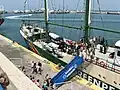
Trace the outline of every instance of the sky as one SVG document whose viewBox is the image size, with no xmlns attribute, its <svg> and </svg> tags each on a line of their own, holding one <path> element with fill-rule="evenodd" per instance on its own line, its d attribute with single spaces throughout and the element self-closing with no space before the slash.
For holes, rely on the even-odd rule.
<svg viewBox="0 0 120 90">
<path fill-rule="evenodd" d="M 52 0 L 48 0 L 49 2 L 49 8 L 52 9 L 56 8 L 59 9 L 59 8 L 62 9 L 63 9 L 63 5 L 65 6 L 64 7 L 64 8 L 69 9 L 76 10 L 77 8 L 77 4 L 79 1 L 78 8 L 80 10 L 82 10 L 84 6 L 83 7 L 83 2 L 86 0 Z M 0 0 L 0 5 L 3 5 L 5 9 L 6 10 L 10 11 L 15 10 L 23 10 L 24 8 L 24 1 L 26 0 Z M 119 3 L 120 5 L 120 0 L 99 0 L 100 4 L 101 10 L 115 10 L 120 11 L 120 7 Z M 45 0 L 28 0 L 27 7 L 27 8 L 32 9 L 34 9 L 43 8 L 44 4 L 43 1 Z M 94 9 L 98 10 L 98 7 L 97 0 L 94 0 L 94 4 L 91 6 L 95 8 Z M 64 1 L 64 4 L 63 3 L 63 1 Z"/>
</svg>

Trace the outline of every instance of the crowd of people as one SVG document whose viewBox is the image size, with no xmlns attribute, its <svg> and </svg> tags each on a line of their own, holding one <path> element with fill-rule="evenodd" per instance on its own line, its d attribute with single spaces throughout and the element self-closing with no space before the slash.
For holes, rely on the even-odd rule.
<svg viewBox="0 0 120 90">
<path fill-rule="evenodd" d="M 89 38 L 89 42 L 87 43 L 84 42 L 84 39 L 80 39 L 79 41 L 75 42 L 71 42 L 69 45 L 67 44 L 63 41 L 62 40 L 59 44 L 58 50 L 59 49 L 63 52 L 73 55 L 81 54 L 80 53 L 80 51 L 82 51 L 86 49 L 91 49 L 89 48 L 95 49 L 97 44 L 100 44 L 101 45 L 100 50 L 100 52 L 106 54 L 107 47 L 108 45 L 107 40 L 104 39 L 104 36 L 102 39 L 100 36 L 97 38 L 95 37 Z"/>
<path fill-rule="evenodd" d="M 107 39 L 106 41 L 103 36 L 103 38 L 100 37 L 100 35 L 97 39 L 96 37 L 89 38 L 88 43 L 86 43 L 85 44 L 84 39 L 80 39 L 79 41 L 75 42 L 73 42 L 68 45 L 63 41 L 60 42 L 58 49 L 59 49 L 63 52 L 67 53 L 71 55 L 80 55 L 84 53 L 84 55 L 87 54 L 87 55 L 91 55 L 92 58 L 94 54 L 95 56 L 95 48 L 98 48 L 96 47 L 99 43 L 100 44 L 100 48 L 99 48 L 101 53 L 106 54 L 108 45 Z"/>
<path fill-rule="evenodd" d="M 101 45 L 100 50 L 101 53 L 105 53 L 105 51 L 101 51 L 101 47 L 103 48 L 105 47 L 107 51 L 107 47 L 106 46 L 108 45 L 104 38 L 101 39 L 100 37 L 98 38 L 92 37 L 94 38 L 89 39 L 89 43 L 84 43 L 84 40 L 82 39 L 78 42 L 73 43 L 68 47 L 66 48 L 70 48 L 72 53 L 70 54 L 75 54 L 76 52 L 76 55 L 83 56 L 84 58 L 84 59 L 88 60 L 88 59 L 92 61 L 92 59 L 94 59 L 96 45 L 99 44 Z M 36 62 L 32 61 L 30 67 L 31 71 L 31 75 L 28 76 L 29 75 L 25 74 L 31 79 L 29 80 L 33 80 L 31 81 L 34 82 L 38 87 L 43 89 L 44 90 L 48 90 L 48 88 L 52 88 L 51 84 L 50 80 L 51 82 L 51 79 L 47 73 L 44 77 L 44 80 L 42 84 L 40 81 L 40 79 L 36 79 L 34 76 L 35 73 L 35 75 L 37 74 L 42 75 L 43 70 L 42 67 L 42 63 L 40 62 Z M 23 72 L 26 73 L 26 67 L 23 66 L 22 69 Z M 61 49 L 66 47 L 63 46 L 65 45 L 61 46 Z M 68 50 L 64 51 L 64 52 L 68 52 L 66 51 Z M 98 59 L 97 57 L 96 61 Z"/>
<path fill-rule="evenodd" d="M 39 73 L 40 75 L 42 71 L 41 67 L 42 69 L 42 64 L 40 62 L 36 63 L 35 63 L 33 60 L 31 64 L 32 74 L 36 73 L 37 75 Z"/>
<path fill-rule="evenodd" d="M 43 70 L 42 67 L 42 63 L 40 62 L 36 62 L 32 61 L 30 64 L 30 68 L 29 68 L 31 72 L 30 71 L 30 76 L 27 72 L 28 67 L 22 66 L 21 69 L 28 78 L 40 88 L 43 90 L 48 90 L 48 88 L 52 88 L 51 85 L 51 81 L 50 83 L 51 79 L 50 77 L 49 74 L 46 74 L 43 79 L 44 79 L 42 83 L 41 84 L 40 79 L 38 79 L 34 76 L 38 75 L 42 75 Z"/>
</svg>

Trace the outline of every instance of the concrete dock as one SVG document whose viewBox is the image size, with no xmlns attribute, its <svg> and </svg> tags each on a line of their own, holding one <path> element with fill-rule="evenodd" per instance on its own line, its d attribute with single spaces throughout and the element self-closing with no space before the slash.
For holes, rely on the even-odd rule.
<svg viewBox="0 0 120 90">
<path fill-rule="evenodd" d="M 34 76 L 36 80 L 39 79 L 40 81 L 41 86 L 42 86 L 46 73 L 47 75 L 48 73 L 49 77 L 53 77 L 59 70 L 58 70 L 54 67 L 58 66 L 53 63 L 49 61 L 44 58 L 39 56 L 32 52 L 21 46 L 17 43 L 12 41 L 1 35 L 0 36 L 0 52 L 12 62 L 15 66 L 21 70 L 21 66 L 25 66 L 25 68 L 26 72 L 22 72 L 27 76 L 23 76 L 26 77 L 31 75 Z M 66 83 L 56 90 L 64 90 L 62 89 L 67 90 L 102 90 L 102 89 L 95 87 L 94 83 L 91 87 L 88 87 L 87 83 L 88 83 L 87 81 L 82 79 L 83 80 L 78 82 L 80 82 L 79 84 L 75 78 L 74 80 L 72 80 L 67 83 Z M 33 74 L 32 75 L 30 66 L 32 61 L 37 62 L 39 62 L 39 60 L 42 64 L 42 70 L 43 70 L 41 75 L 39 74 Z M 5 66 L 9 69 L 8 71 L 10 72 L 12 69 L 12 67 L 9 67 L 9 64 L 6 66 L 7 61 L 2 63 L 1 62 L 0 66 L 2 66 L 1 68 Z M 8 88 L 8 90 L 16 90 L 14 86 L 15 83 L 11 81 L 11 83 Z M 33 90 L 31 89 L 24 89 L 26 88 L 22 89 L 23 90 Z M 13 80 L 17 78 L 12 78 Z M 16 70 L 16 74 L 17 76 L 17 72 Z M 18 76 L 17 79 L 18 77 L 20 81 L 20 79 Z M 23 79 L 25 78 L 20 78 Z M 36 90 L 38 89 L 33 89 Z"/>
<path fill-rule="evenodd" d="M 3 63 L 0 63 L 0 65 L 2 69 L 7 75 L 10 81 L 10 86 L 9 84 L 8 90 L 42 90 L 34 84 L 28 77 L 25 77 L 27 76 L 23 73 L 17 68 L 15 66 L 11 61 L 8 60 L 10 59 L 8 59 L 4 56 L 5 55 L 0 52 L 0 59 L 1 57 L 0 61 Z"/>
</svg>

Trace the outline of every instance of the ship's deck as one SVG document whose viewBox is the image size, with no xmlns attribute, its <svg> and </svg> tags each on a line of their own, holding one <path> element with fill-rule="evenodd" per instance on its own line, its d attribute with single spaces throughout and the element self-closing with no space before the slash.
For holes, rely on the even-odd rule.
<svg viewBox="0 0 120 90">
<path fill-rule="evenodd" d="M 29 66 L 31 61 L 35 61 L 36 62 L 40 61 L 42 63 L 43 67 L 43 71 L 42 75 L 35 75 L 34 74 L 35 78 L 40 79 L 40 83 L 42 84 L 43 83 L 43 79 L 45 75 L 46 74 L 48 73 L 50 77 L 52 77 L 59 71 L 56 69 L 56 65 L 48 61 L 44 58 L 43 58 L 28 50 L 18 44 L 17 43 L 10 40 L 0 35 L 0 50 L 14 65 L 18 67 L 22 65 L 23 67 L 23 64 L 26 68 L 26 70 L 27 70 L 25 74 L 30 75 L 31 73 L 30 66 Z M 89 88 L 87 84 L 89 83 L 85 80 L 82 80 L 80 83 L 80 84 L 76 82 L 76 80 L 71 81 L 73 80 L 69 81 L 71 82 L 65 84 L 58 89 L 59 90 L 63 90 L 64 87 L 64 90 L 68 90 L 69 89 L 74 90 L 72 89 L 77 90 L 93 90 L 91 89 L 97 90 L 101 90 L 101 89 L 97 87 L 93 84 Z M 16 90 L 14 89 L 11 87 L 12 83 L 15 84 L 15 82 L 13 81 L 10 82 L 12 82 L 10 86 L 7 88 L 11 88 L 13 89 L 7 89 L 10 90 Z M 11 66 L 11 70 L 8 66 L 10 65 L 5 66 L 7 67 L 7 71 L 11 72 L 12 68 Z M 7 62 L 8 61 L 2 63 L 0 64 L 4 66 Z M 27 89 L 23 89 L 21 90 L 25 90 Z M 14 78 L 12 79 L 14 80 Z M 20 69 L 21 71 L 21 68 Z M 17 75 L 17 72 L 16 73 Z M 19 80 L 19 77 L 18 78 Z"/>
</svg>

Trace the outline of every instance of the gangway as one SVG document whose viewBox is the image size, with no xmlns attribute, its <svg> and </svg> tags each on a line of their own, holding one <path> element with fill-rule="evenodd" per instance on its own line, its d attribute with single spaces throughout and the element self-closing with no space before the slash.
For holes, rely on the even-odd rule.
<svg viewBox="0 0 120 90">
<path fill-rule="evenodd" d="M 75 73 L 75 71 L 83 62 L 83 57 L 75 56 L 73 60 L 68 64 L 66 65 L 64 69 L 63 69 L 56 75 L 51 79 L 51 83 L 54 85 L 55 84 L 57 86 L 59 86 L 63 83 L 61 82 L 64 82 L 71 76 L 74 71 Z M 57 84 L 58 82 L 59 84 L 59 85 Z M 61 83 L 61 84 L 60 84 L 60 83 Z"/>
</svg>

